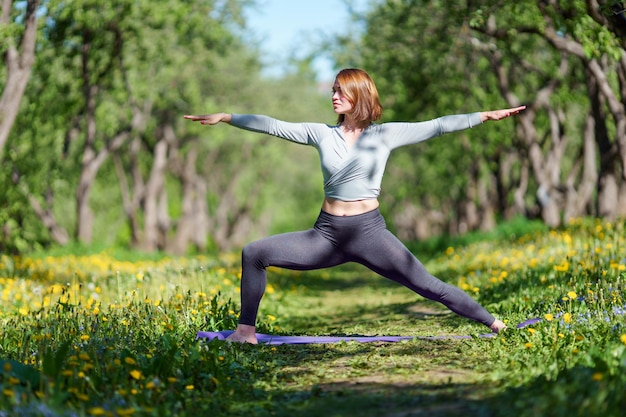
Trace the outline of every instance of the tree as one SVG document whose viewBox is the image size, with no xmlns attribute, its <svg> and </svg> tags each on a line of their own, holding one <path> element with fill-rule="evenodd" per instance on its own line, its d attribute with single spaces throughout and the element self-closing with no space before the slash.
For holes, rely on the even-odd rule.
<svg viewBox="0 0 626 417">
<path fill-rule="evenodd" d="M 10 132 L 19 110 L 21 101 L 35 60 L 35 48 L 37 36 L 37 13 L 40 0 L 27 0 L 24 12 L 16 16 L 13 0 L 3 0 L 0 21 L 0 50 L 4 56 L 6 75 L 3 91 L 0 100 L 0 159 Z M 20 46 L 16 46 L 16 37 Z"/>
<path fill-rule="evenodd" d="M 389 119 L 417 120 L 453 112 L 526 104 L 528 109 L 510 122 L 458 134 L 461 144 L 445 139 L 404 151 L 390 163 L 388 182 L 401 191 L 400 198 L 387 197 L 384 204 L 398 208 L 398 225 L 409 232 L 404 238 L 421 237 L 409 231 L 454 232 L 489 227 L 494 216 L 507 217 L 514 215 L 539 216 L 548 224 L 555 227 L 572 217 L 594 214 L 613 219 L 624 211 L 624 122 L 624 87 L 623 55 L 624 31 L 621 2 L 545 1 L 504 2 L 487 0 L 456 3 L 454 8 L 442 1 L 405 0 L 380 2 L 364 17 L 365 29 L 360 45 L 351 44 L 346 56 L 370 70 L 377 79 Z"/>
</svg>

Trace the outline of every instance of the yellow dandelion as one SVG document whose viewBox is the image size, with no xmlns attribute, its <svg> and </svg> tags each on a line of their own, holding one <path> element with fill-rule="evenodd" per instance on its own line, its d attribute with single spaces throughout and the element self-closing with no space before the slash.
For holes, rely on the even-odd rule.
<svg viewBox="0 0 626 417">
<path fill-rule="evenodd" d="M 90 409 L 89 408 L 88 412 L 90 415 L 97 416 L 105 415 L 106 414 L 106 410 L 104 408 L 100 407 L 94 407 Z"/>
<path fill-rule="evenodd" d="M 130 371 L 130 376 L 136 380 L 138 380 L 142 378 L 142 374 L 141 371 L 135 369 L 135 370 Z"/>
<path fill-rule="evenodd" d="M 535 346 L 532 343 L 528 342 L 523 345 L 528 349 L 532 348 Z"/>
<path fill-rule="evenodd" d="M 195 386 L 194 388 L 194 385 L 190 384 L 191 385 L 186 385 L 185 388 L 187 390 L 194 390 Z"/>
<path fill-rule="evenodd" d="M 89 400 L 89 396 L 85 394 L 81 393 L 76 393 L 76 398 L 81 401 L 85 402 Z"/>
<path fill-rule="evenodd" d="M 116 411 L 117 415 L 121 417 L 133 415 L 135 410 L 133 408 L 129 408 L 123 409 L 118 408 Z"/>
<path fill-rule="evenodd" d="M 597 372 L 592 375 L 592 379 L 595 381 L 601 381 L 603 378 L 603 374 L 599 372 Z"/>
<path fill-rule="evenodd" d="M 88 341 L 90 338 L 90 336 L 85 334 L 86 335 L 81 335 L 80 338 L 81 341 Z"/>
<path fill-rule="evenodd" d="M 528 328 L 528 332 L 532 335 L 534 335 L 536 332 L 536 330 L 532 328 Z"/>
<path fill-rule="evenodd" d="M 569 262 L 565 261 L 560 265 L 555 265 L 553 269 L 559 272 L 567 272 L 569 269 Z"/>
<path fill-rule="evenodd" d="M 13 390 L 9 389 L 3 389 L 3 395 L 8 396 L 6 397 L 13 396 L 14 394 Z"/>
<path fill-rule="evenodd" d="M 569 313 L 565 313 L 563 317 L 564 322 L 567 323 L 571 323 L 571 314 Z"/>
<path fill-rule="evenodd" d="M 568 295 L 569 299 L 573 299 L 572 300 L 577 298 L 577 296 L 576 292 L 572 291 L 570 291 L 567 293 L 567 297 Z"/>
<path fill-rule="evenodd" d="M 626 344 L 626 334 L 622 334 L 620 337 L 621 342 L 624 344 Z"/>
<path fill-rule="evenodd" d="M 554 317 L 553 315 L 548 313 L 547 315 L 546 313 L 544 317 L 546 321 L 551 321 L 555 318 Z"/>
<path fill-rule="evenodd" d="M 131 365 L 135 365 L 136 363 L 136 361 L 131 357 L 126 357 L 125 359 L 124 357 L 124 362 L 127 364 Z"/>
<path fill-rule="evenodd" d="M 12 368 L 12 366 L 10 362 L 5 362 L 3 366 L 3 367 L 4 372 L 11 372 Z"/>
</svg>

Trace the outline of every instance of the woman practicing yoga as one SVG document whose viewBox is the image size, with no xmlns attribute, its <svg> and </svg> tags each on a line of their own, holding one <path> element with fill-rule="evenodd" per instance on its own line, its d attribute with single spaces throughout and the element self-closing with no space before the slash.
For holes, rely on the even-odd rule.
<svg viewBox="0 0 626 417">
<path fill-rule="evenodd" d="M 271 135 L 316 148 L 320 156 L 324 182 L 324 199 L 319 216 L 313 228 L 304 231 L 281 234 L 262 239 L 246 245 L 242 253 L 241 312 L 238 326 L 228 340 L 240 342 L 257 343 L 255 323 L 259 305 L 266 288 L 266 268 L 272 266 L 297 270 L 310 270 L 330 267 L 349 262 L 357 262 L 377 273 L 406 287 L 423 297 L 440 302 L 459 315 L 469 318 L 487 326 L 495 333 L 505 329 L 505 324 L 493 316 L 461 289 L 443 282 L 428 273 L 420 261 L 387 228 L 379 209 L 378 197 L 385 166 L 391 151 L 401 146 L 413 144 L 447 133 L 470 128 L 489 120 L 500 120 L 520 112 L 525 106 L 506 109 L 440 117 L 429 121 L 408 123 L 373 123 L 381 117 L 383 111 L 375 84 L 366 71 L 351 68 L 342 70 L 337 74 L 333 87 L 332 102 L 334 111 L 338 116 L 337 126 L 318 123 L 290 123 L 259 115 L 244 115 L 224 113 L 201 115 L 185 115 L 187 119 L 209 125 L 225 122 L 239 128 Z"/>
</svg>

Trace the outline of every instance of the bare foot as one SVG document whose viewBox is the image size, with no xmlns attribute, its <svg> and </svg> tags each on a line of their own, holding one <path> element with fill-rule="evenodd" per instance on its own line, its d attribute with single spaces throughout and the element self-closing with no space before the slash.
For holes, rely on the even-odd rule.
<svg viewBox="0 0 626 417">
<path fill-rule="evenodd" d="M 500 320 L 496 319 L 490 327 L 491 330 L 495 333 L 499 333 L 507 329 L 507 326 Z"/>
<path fill-rule="evenodd" d="M 233 333 L 225 339 L 230 342 L 246 343 L 255 344 L 259 344 L 256 335 L 256 330 L 255 326 L 239 324 L 236 329 L 234 333 Z"/>
</svg>

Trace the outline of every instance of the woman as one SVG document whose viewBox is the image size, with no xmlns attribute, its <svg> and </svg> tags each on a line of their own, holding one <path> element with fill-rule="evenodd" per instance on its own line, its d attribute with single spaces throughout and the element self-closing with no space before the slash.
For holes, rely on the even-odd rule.
<svg viewBox="0 0 626 417">
<path fill-rule="evenodd" d="M 430 121 L 411 123 L 374 123 L 383 113 L 375 83 L 364 70 L 350 68 L 338 72 L 333 87 L 332 102 L 334 111 L 338 116 L 338 124 L 334 126 L 318 123 L 290 123 L 259 115 L 242 115 L 222 113 L 203 115 L 185 115 L 187 119 L 210 125 L 225 122 L 242 129 L 268 134 L 299 143 L 316 147 L 320 156 L 323 174 L 325 195 L 320 214 L 313 228 L 305 231 L 276 235 L 248 244 L 242 251 L 241 310 L 239 324 L 228 340 L 246 343 L 257 343 L 255 323 L 259 305 L 266 286 L 266 268 L 272 266 L 298 270 L 308 270 L 331 267 L 348 262 L 357 262 L 429 299 L 440 302 L 456 313 L 485 325 L 497 333 L 506 328 L 504 323 L 494 317 L 462 290 L 441 281 L 428 273 L 420 262 L 386 227 L 385 222 L 379 211 L 378 195 L 386 163 L 391 151 L 401 146 L 417 143 L 446 133 L 466 129 L 490 120 L 499 120 L 518 113 L 526 107 L 441 117 Z"/>
</svg>

